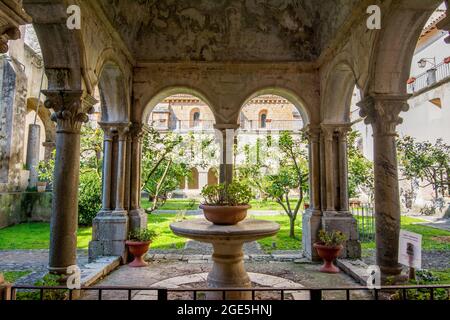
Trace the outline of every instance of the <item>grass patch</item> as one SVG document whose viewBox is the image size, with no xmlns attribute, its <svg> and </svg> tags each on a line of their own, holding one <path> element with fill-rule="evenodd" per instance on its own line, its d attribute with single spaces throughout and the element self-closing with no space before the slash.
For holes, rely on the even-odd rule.
<svg viewBox="0 0 450 320">
<path fill-rule="evenodd" d="M 21 224 L 2 229 L 0 231 L 0 250 L 31 249 L 49 249 L 50 227 L 49 223 L 24 223 Z M 88 244 L 91 239 L 92 227 L 78 227 L 77 244 L 78 249 L 88 249 Z"/>
<path fill-rule="evenodd" d="M 159 208 L 157 209 L 160 210 L 197 210 L 199 205 L 199 201 L 194 199 L 168 199 L 165 204 Z M 145 209 L 149 208 L 151 205 L 150 201 L 147 199 L 142 199 L 141 204 L 142 208 Z"/>
<path fill-rule="evenodd" d="M 420 234 L 422 235 L 422 250 L 450 250 L 450 241 L 444 241 L 450 237 L 450 232 L 445 230 L 435 228 L 418 224 L 424 222 L 424 220 L 408 217 L 401 217 L 401 228 L 408 231 Z M 364 243 L 361 244 L 363 249 L 375 249 L 375 242 L 374 241 L 370 242 Z"/>
<path fill-rule="evenodd" d="M 289 231 L 290 227 L 289 218 L 287 215 L 271 215 L 269 216 L 251 216 L 251 218 L 272 221 L 280 224 L 280 230 L 275 236 L 258 240 L 258 242 L 266 253 L 270 253 L 275 250 L 301 250 L 302 228 L 302 219 L 301 215 L 298 216 L 295 225 L 295 231 L 296 239 L 289 238 Z M 272 247 L 272 243 L 276 244 L 275 248 Z"/>
<path fill-rule="evenodd" d="M 192 216 L 188 216 L 182 217 L 169 214 L 149 214 L 148 217 L 148 228 L 157 232 L 158 236 L 153 240 L 151 245 L 151 249 L 182 249 L 188 239 L 181 237 L 177 236 L 171 231 L 170 226 L 171 223 L 185 219 L 192 219 Z"/>
<path fill-rule="evenodd" d="M 4 271 L 2 272 L 5 280 L 10 283 L 14 283 L 19 279 L 31 273 L 31 271 Z"/>
</svg>

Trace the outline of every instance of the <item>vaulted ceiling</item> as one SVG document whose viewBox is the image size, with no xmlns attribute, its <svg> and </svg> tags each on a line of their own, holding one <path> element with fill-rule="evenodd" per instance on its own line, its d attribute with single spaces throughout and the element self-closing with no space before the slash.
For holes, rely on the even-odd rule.
<svg viewBox="0 0 450 320">
<path fill-rule="evenodd" d="M 348 17 L 358 0 L 125 0 L 99 0 L 102 9 L 138 61 L 314 61 L 336 33 L 340 26 Z"/>
</svg>

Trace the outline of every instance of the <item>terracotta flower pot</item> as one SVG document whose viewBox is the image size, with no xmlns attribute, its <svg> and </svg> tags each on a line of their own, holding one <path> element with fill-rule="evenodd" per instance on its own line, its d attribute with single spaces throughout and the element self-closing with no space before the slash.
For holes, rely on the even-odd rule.
<svg viewBox="0 0 450 320">
<path fill-rule="evenodd" d="M 134 257 L 134 259 L 131 263 L 127 264 L 131 267 L 143 267 L 148 265 L 148 263 L 144 261 L 143 257 L 147 252 L 149 248 L 151 241 L 142 242 L 129 240 L 125 242 L 128 247 L 130 252 Z"/>
<path fill-rule="evenodd" d="M 305 210 L 310 208 L 310 204 L 309 203 L 305 203 L 304 206 L 304 208 Z"/>
<path fill-rule="evenodd" d="M 203 210 L 206 219 L 214 224 L 219 225 L 234 225 L 245 219 L 247 215 L 247 210 L 251 208 L 251 205 L 233 206 L 212 206 L 203 204 L 198 207 Z"/>
<path fill-rule="evenodd" d="M 340 272 L 339 268 L 336 267 L 333 262 L 338 257 L 340 253 L 343 248 L 343 246 L 341 245 L 334 247 L 325 246 L 325 245 L 318 243 L 314 243 L 314 247 L 317 251 L 319 256 L 324 260 L 324 264 L 323 265 L 320 269 L 321 272 L 328 273 L 338 273 Z"/>
<path fill-rule="evenodd" d="M 46 190 L 47 183 L 45 182 L 38 181 L 36 187 L 37 185 L 37 191 L 40 193 L 47 191 Z"/>
</svg>

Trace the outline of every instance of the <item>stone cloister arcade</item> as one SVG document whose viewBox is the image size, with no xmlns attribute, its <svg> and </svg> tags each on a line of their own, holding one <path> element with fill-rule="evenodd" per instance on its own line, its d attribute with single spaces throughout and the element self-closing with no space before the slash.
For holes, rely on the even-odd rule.
<svg viewBox="0 0 450 320">
<path fill-rule="evenodd" d="M 130 229 L 147 226 L 146 214 L 140 207 L 140 156 L 144 124 L 153 108 L 164 99 L 174 94 L 191 94 L 206 102 L 214 114 L 217 130 L 222 131 L 225 138 L 228 130 L 238 129 L 240 108 L 250 99 L 263 94 L 275 94 L 288 100 L 298 108 L 302 116 L 309 142 L 310 164 L 310 207 L 303 216 L 303 250 L 310 259 L 317 258 L 312 246 L 320 228 L 342 230 L 348 237 L 344 252 L 346 257 L 359 257 L 360 251 L 355 220 L 348 211 L 346 134 L 350 126 L 350 102 L 355 84 L 361 91 L 363 99 L 360 103 L 361 113 L 374 129 L 376 240 L 377 263 L 385 276 L 398 276 L 401 270 L 397 260 L 400 225 L 400 207 L 395 140 L 397 125 L 401 122 L 400 113 L 408 110 L 406 87 L 412 55 L 422 28 L 441 1 L 433 0 L 319 1 L 278 0 L 267 6 L 259 6 L 257 1 L 204 1 L 200 4 L 190 1 L 161 1 L 153 5 L 136 1 L 72 1 L 81 8 L 81 30 L 69 30 L 66 25 L 68 2 L 61 0 L 10 0 L 9 13 L 1 6 L 2 50 L 19 25 L 32 21 L 41 44 L 48 83 L 45 106 L 53 111 L 52 120 L 56 122 L 56 147 L 49 270 L 64 274 L 69 266 L 76 264 L 77 197 L 80 153 L 80 129 L 96 101 L 93 97 L 94 88 L 99 85 L 102 109 L 101 127 L 104 131 L 103 206 L 94 222 L 90 256 L 117 255 L 126 260 L 125 240 Z M 381 30 L 367 28 L 368 6 L 375 4 L 381 8 Z M 231 180 L 232 163 L 221 164 L 220 181 Z"/>
</svg>

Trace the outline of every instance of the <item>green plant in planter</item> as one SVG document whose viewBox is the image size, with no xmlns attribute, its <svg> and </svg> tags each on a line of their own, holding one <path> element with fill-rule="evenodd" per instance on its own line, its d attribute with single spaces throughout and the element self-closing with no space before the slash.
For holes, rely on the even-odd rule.
<svg viewBox="0 0 450 320">
<path fill-rule="evenodd" d="M 249 185 L 243 182 L 238 181 L 234 181 L 228 184 L 220 184 L 216 185 L 206 186 L 202 189 L 201 195 L 203 196 L 205 205 L 216 206 L 236 206 L 245 205 L 249 204 L 253 196 L 251 189 Z"/>
<path fill-rule="evenodd" d="M 141 229 L 137 229 L 130 232 L 129 235 L 128 239 L 131 241 L 140 242 L 145 242 L 152 241 L 157 235 L 157 234 L 154 230 L 150 230 L 145 228 Z"/>
<path fill-rule="evenodd" d="M 318 239 L 319 237 L 319 243 L 328 247 L 336 247 L 342 245 L 347 239 L 347 237 L 340 231 L 334 231 L 328 232 L 323 229 L 319 231 Z"/>
</svg>

